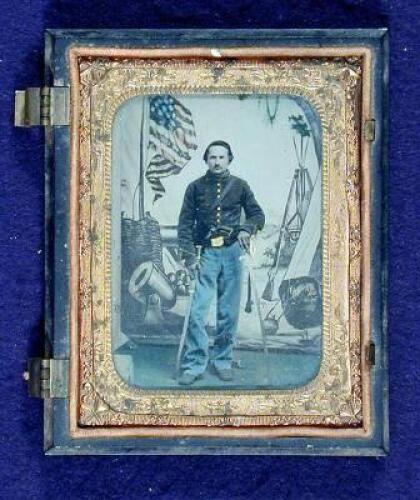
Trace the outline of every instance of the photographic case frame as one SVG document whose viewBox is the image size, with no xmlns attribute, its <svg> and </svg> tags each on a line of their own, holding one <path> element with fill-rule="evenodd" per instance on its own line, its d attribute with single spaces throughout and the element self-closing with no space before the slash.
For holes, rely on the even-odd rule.
<svg viewBox="0 0 420 500">
<path fill-rule="evenodd" d="M 128 446 L 135 453 L 292 453 L 383 454 L 387 447 L 386 375 L 384 217 L 382 191 L 385 175 L 382 169 L 386 140 L 386 32 L 382 30 L 328 31 L 291 31 L 125 32 L 51 32 L 47 33 L 52 83 L 71 87 L 70 126 L 47 130 L 47 145 L 54 185 L 48 212 L 54 220 L 54 231 L 49 233 L 54 249 L 48 267 L 55 279 L 49 283 L 54 310 L 49 309 L 52 357 L 70 360 L 68 399 L 46 401 L 47 448 L 58 454 L 57 439 L 67 443 L 60 450 L 71 453 L 76 449 L 123 454 Z M 129 386 L 118 375 L 112 361 L 110 261 L 112 123 L 119 105 L 134 96 L 164 94 L 301 95 L 316 109 L 322 125 L 322 307 L 323 311 L 321 372 L 303 388 L 284 390 L 145 390 Z M 368 132 L 374 122 L 376 132 L 374 141 Z M 372 345 L 377 357 L 372 365 Z"/>
</svg>

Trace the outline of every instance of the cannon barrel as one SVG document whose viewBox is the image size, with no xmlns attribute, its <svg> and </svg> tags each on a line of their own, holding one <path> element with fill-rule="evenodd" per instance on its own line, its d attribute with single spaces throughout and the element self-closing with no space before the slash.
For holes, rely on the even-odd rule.
<svg viewBox="0 0 420 500">
<path fill-rule="evenodd" d="M 152 261 L 151 261 L 141 263 L 134 271 L 129 282 L 129 291 L 132 296 L 138 300 L 147 295 L 157 294 L 161 300 L 162 306 L 167 309 L 172 308 L 176 301 L 176 295 L 172 285 L 167 276 Z"/>
</svg>

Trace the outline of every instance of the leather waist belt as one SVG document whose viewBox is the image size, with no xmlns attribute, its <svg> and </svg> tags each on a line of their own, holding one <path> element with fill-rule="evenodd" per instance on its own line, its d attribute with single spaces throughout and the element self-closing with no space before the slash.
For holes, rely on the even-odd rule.
<svg viewBox="0 0 420 500">
<path fill-rule="evenodd" d="M 235 243 L 238 240 L 230 238 L 229 238 L 222 236 L 215 236 L 206 240 L 203 245 L 204 248 L 208 248 L 219 249 L 228 247 Z"/>
</svg>

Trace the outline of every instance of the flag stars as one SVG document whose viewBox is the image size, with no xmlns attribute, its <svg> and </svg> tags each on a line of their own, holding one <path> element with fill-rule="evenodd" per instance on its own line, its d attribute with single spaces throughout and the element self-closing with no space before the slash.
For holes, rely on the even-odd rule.
<svg viewBox="0 0 420 500">
<path fill-rule="evenodd" d="M 172 98 L 160 97 L 156 97 L 151 100 L 150 110 L 151 112 L 151 119 L 157 123 L 161 126 L 172 132 L 181 126 L 175 118 L 175 113 L 174 102 Z"/>
</svg>

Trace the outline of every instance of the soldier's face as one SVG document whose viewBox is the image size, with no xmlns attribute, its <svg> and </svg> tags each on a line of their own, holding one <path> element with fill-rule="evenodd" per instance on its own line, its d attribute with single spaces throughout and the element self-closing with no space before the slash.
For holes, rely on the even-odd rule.
<svg viewBox="0 0 420 500">
<path fill-rule="evenodd" d="M 211 146 L 208 152 L 206 163 L 210 171 L 215 174 L 220 174 L 226 171 L 230 162 L 229 157 L 228 151 L 225 147 L 221 146 Z"/>
</svg>

